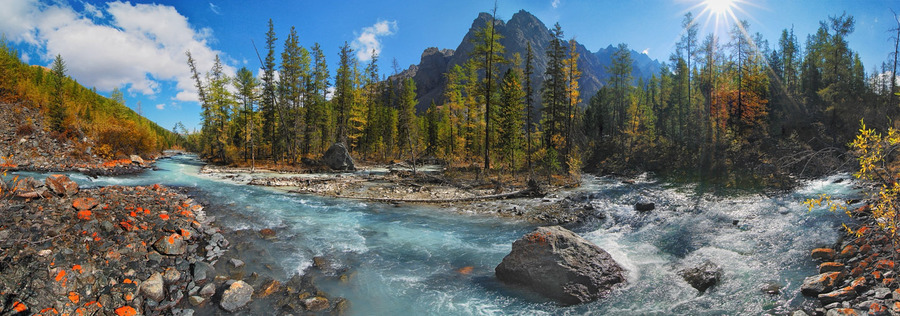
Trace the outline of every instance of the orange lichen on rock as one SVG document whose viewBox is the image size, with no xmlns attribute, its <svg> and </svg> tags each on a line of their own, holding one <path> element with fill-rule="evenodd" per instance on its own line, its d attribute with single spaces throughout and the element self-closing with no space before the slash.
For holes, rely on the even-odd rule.
<svg viewBox="0 0 900 316">
<path fill-rule="evenodd" d="M 467 266 L 456 270 L 458 273 L 465 275 L 471 274 L 474 268 L 471 266 Z"/>
<path fill-rule="evenodd" d="M 24 303 L 20 302 L 15 302 L 13 305 L 13 310 L 18 313 L 20 313 L 24 312 L 28 310 L 27 306 Z"/>
<path fill-rule="evenodd" d="M 62 281 L 65 277 L 66 273 L 65 270 L 60 270 L 57 274 L 55 278 L 56 281 L 58 282 Z"/>
<path fill-rule="evenodd" d="M 82 220 L 90 220 L 91 218 L 92 212 L 88 210 L 84 210 L 82 211 L 78 211 L 77 214 L 77 218 L 78 218 Z"/>
<path fill-rule="evenodd" d="M 116 315 L 123 316 L 132 316 L 137 315 L 137 311 L 132 307 L 128 306 L 124 306 L 116 309 L 115 310 Z"/>
<path fill-rule="evenodd" d="M 73 303 L 78 303 L 80 300 L 80 295 L 76 292 L 69 292 L 68 295 L 68 299 Z"/>
<path fill-rule="evenodd" d="M 190 232 L 184 229 L 180 229 L 180 232 L 182 236 L 186 238 L 190 238 Z"/>
<path fill-rule="evenodd" d="M 159 217 L 163 220 L 169 220 L 169 218 L 170 218 L 168 214 L 160 214 Z"/>
<path fill-rule="evenodd" d="M 885 259 L 876 262 L 875 267 L 877 269 L 893 269 L 895 265 L 894 261 Z"/>
<path fill-rule="evenodd" d="M 72 270 L 77 272 L 79 273 L 83 273 L 83 269 L 81 265 L 80 265 L 77 264 L 72 267 Z"/>
</svg>

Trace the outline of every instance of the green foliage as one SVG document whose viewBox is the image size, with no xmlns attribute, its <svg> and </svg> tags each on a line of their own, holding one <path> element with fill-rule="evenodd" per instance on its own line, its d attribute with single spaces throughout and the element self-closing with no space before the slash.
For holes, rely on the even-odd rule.
<svg viewBox="0 0 900 316">
<path fill-rule="evenodd" d="M 106 158 L 113 158 L 134 154 L 149 155 L 173 145 L 180 140 L 176 135 L 141 116 L 125 106 L 122 100 L 114 94 L 115 99 L 109 99 L 98 94 L 94 90 L 83 87 L 65 75 L 66 65 L 61 55 L 57 55 L 51 70 L 37 66 L 31 66 L 21 62 L 15 49 L 9 45 L 4 40 L 0 40 L 0 101 L 11 103 L 21 102 L 26 106 L 32 107 L 44 113 L 47 124 L 55 134 L 65 138 L 74 138 L 89 137 L 97 142 L 95 149 L 106 149 Z M 112 137 L 113 134 L 122 134 L 128 141 L 122 144 L 114 143 L 118 137 Z"/>
</svg>

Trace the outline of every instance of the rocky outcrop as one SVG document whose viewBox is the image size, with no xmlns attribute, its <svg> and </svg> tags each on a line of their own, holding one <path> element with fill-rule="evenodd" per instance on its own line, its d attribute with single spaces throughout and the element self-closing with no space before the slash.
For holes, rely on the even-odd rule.
<svg viewBox="0 0 900 316">
<path fill-rule="evenodd" d="M 829 273 L 824 273 L 814 276 L 807 277 L 803 282 L 801 286 L 801 291 L 804 295 L 813 296 L 833 290 L 843 279 L 843 274 L 840 272 L 827 272 Z"/>
<path fill-rule="evenodd" d="M 336 142 L 324 153 L 323 160 L 327 166 L 334 170 L 345 171 L 349 171 L 356 170 L 354 161 L 344 143 L 340 142 Z"/>
<path fill-rule="evenodd" d="M 714 263 L 706 259 L 702 264 L 689 268 L 681 270 L 678 273 L 684 280 L 701 293 L 704 293 L 709 288 L 718 283 L 722 275 L 722 269 Z"/>
<path fill-rule="evenodd" d="M 646 212 L 651 211 L 655 209 L 655 203 L 649 202 L 639 202 L 634 205 L 634 209 L 639 212 Z"/>
<path fill-rule="evenodd" d="M 567 229 L 557 226 L 541 227 L 526 235 L 513 243 L 512 250 L 495 269 L 496 277 L 503 282 L 522 285 L 564 305 L 570 305 L 592 301 L 603 297 L 626 282 L 625 272 L 612 258 L 607 252 Z"/>
</svg>

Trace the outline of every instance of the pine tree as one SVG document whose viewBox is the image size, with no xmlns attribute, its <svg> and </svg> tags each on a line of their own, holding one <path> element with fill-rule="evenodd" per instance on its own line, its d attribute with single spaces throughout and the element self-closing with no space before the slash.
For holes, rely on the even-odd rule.
<svg viewBox="0 0 900 316">
<path fill-rule="evenodd" d="M 397 126 L 399 151 L 401 153 L 405 151 L 409 153 L 411 159 L 415 159 L 414 155 L 415 145 L 414 141 L 416 132 L 415 127 L 416 127 L 415 120 L 416 122 L 415 108 L 417 104 L 416 87 L 415 82 L 410 78 L 406 78 L 403 82 L 401 89 L 399 104 L 400 105 Z"/>
<path fill-rule="evenodd" d="M 270 156 L 273 162 L 277 161 L 276 146 L 278 138 L 276 129 L 277 127 L 277 117 L 276 106 L 277 102 L 276 91 L 277 83 L 275 77 L 275 53 L 274 49 L 277 39 L 275 35 L 272 19 L 269 19 L 268 26 L 268 30 L 266 34 L 266 47 L 267 53 L 263 69 L 262 82 L 263 80 L 262 97 L 260 105 L 260 111 L 262 116 L 263 126 L 263 139 L 267 142 L 270 147 Z"/>
<path fill-rule="evenodd" d="M 526 97 L 518 73 L 512 69 L 505 71 L 500 88 L 500 104 L 498 127 L 499 137 L 502 141 L 499 144 L 502 160 L 506 162 L 508 169 L 511 173 L 518 169 L 516 165 L 516 157 L 517 153 L 521 152 L 523 127 L 522 129 L 524 106 L 523 99 Z"/>
<path fill-rule="evenodd" d="M 495 74 L 500 65 L 506 62 L 502 54 L 505 52 L 504 46 L 499 42 L 503 37 L 496 32 L 496 3 L 490 19 L 485 26 L 475 32 L 473 41 L 474 47 L 471 54 L 475 59 L 480 71 L 484 73 L 482 92 L 484 105 L 484 123 L 485 127 L 483 159 L 485 172 L 491 168 L 490 160 L 491 138 L 491 117 L 494 100 L 491 93 L 496 89 L 493 82 L 497 74 Z"/>
<path fill-rule="evenodd" d="M 241 146 L 243 154 L 243 160 L 251 160 L 251 168 L 255 167 L 255 155 L 256 137 L 254 132 L 257 128 L 256 123 L 256 115 L 254 105 L 257 101 L 258 95 L 257 89 L 260 82 L 247 67 L 243 67 L 237 72 L 234 84 L 239 96 L 241 106 L 240 119 L 243 121 L 241 125 Z"/>
<path fill-rule="evenodd" d="M 336 131 L 336 141 L 347 144 L 348 122 L 353 100 L 353 71 L 352 67 L 353 63 L 352 50 L 346 41 L 343 46 L 341 46 L 339 67 L 335 76 L 335 93 L 333 98 L 336 122 L 335 121 Z"/>
<path fill-rule="evenodd" d="M 525 118 L 526 150 L 526 161 L 528 170 L 532 171 L 532 134 L 533 124 L 534 94 L 532 84 L 532 78 L 534 71 L 534 60 L 533 51 L 530 41 L 527 45 L 523 77 L 524 77 L 524 88 L 526 113 Z"/>
<path fill-rule="evenodd" d="M 55 58 L 51 68 L 51 72 L 53 75 L 53 84 L 54 88 L 53 99 L 50 105 L 48 116 L 52 130 L 61 133 L 65 132 L 64 122 L 67 114 L 64 102 L 65 98 L 64 93 L 64 85 L 66 78 L 66 65 L 59 53 Z"/>
</svg>

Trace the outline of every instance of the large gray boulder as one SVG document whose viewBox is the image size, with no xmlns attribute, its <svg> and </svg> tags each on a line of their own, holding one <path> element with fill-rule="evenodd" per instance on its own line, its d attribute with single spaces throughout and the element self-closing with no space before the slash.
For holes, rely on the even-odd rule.
<svg viewBox="0 0 900 316">
<path fill-rule="evenodd" d="M 336 142 L 324 153 L 323 160 L 332 170 L 356 170 L 354 161 L 350 155 L 344 143 L 340 142 Z"/>
<path fill-rule="evenodd" d="M 523 285 L 564 305 L 572 305 L 595 300 L 603 297 L 626 282 L 625 271 L 611 257 L 607 252 L 572 232 L 559 226 L 538 227 L 534 232 L 527 234 L 513 243 L 512 250 L 494 270 L 498 279 L 504 282 Z"/>
<path fill-rule="evenodd" d="M 228 312 L 233 312 L 244 306 L 251 301 L 251 297 L 254 291 L 254 289 L 248 284 L 240 280 L 231 284 L 228 289 L 225 290 L 221 298 L 220 306 Z"/>
</svg>

